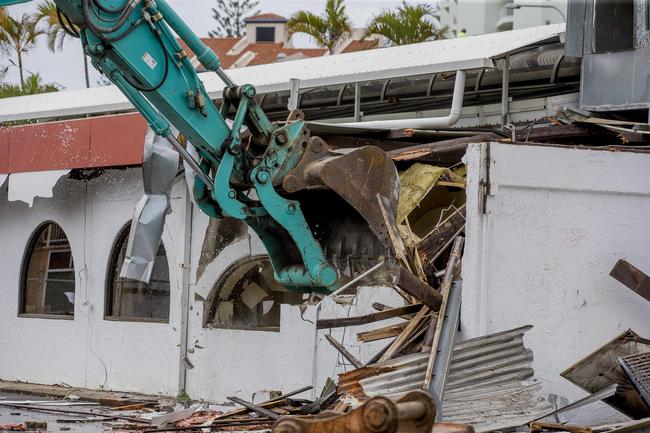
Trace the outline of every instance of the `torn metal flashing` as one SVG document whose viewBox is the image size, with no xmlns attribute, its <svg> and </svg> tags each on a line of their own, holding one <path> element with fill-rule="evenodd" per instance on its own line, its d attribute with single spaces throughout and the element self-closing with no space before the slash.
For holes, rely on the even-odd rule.
<svg viewBox="0 0 650 433">
<path fill-rule="evenodd" d="M 165 138 L 157 135 L 150 128 L 145 138 L 145 146 L 143 168 L 143 177 L 145 193 L 135 209 L 130 231 L 126 256 L 121 270 L 120 277 L 133 279 L 145 282 L 149 282 L 154 265 L 157 252 L 160 244 L 166 216 L 170 211 L 170 196 L 175 177 L 178 171 L 179 157 Z"/>
</svg>

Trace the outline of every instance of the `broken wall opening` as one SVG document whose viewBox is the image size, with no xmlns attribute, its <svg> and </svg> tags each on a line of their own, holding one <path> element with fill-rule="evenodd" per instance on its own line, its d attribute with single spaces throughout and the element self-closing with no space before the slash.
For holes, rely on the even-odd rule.
<svg viewBox="0 0 650 433">
<path fill-rule="evenodd" d="M 281 320 L 281 304 L 287 304 L 296 305 L 302 302 L 303 295 L 289 291 L 275 281 L 272 266 L 267 255 L 259 255 L 243 259 L 231 265 L 215 283 L 205 303 L 203 328 L 217 328 L 251 330 L 279 331 Z"/>
</svg>

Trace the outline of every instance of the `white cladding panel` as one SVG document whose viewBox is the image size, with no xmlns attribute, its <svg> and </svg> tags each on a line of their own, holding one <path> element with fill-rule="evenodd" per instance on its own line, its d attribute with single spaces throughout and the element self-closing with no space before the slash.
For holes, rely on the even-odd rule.
<svg viewBox="0 0 650 433">
<path fill-rule="evenodd" d="M 534 351 L 536 377 L 542 381 L 544 393 L 555 393 L 574 400 L 587 394 L 559 376 L 560 372 L 630 327 L 645 337 L 650 337 L 650 304 L 608 275 L 618 259 L 625 258 L 650 273 L 650 231 L 647 224 L 650 211 L 650 154 L 540 146 L 491 143 L 471 145 L 467 155 L 468 168 L 467 241 L 463 263 L 463 287 L 462 326 L 464 337 L 472 337 L 528 324 L 535 325 L 526 338 L 526 345 Z M 573 423 L 589 425 L 613 421 L 619 414 L 601 403 L 569 413 Z M 490 184 L 484 212 L 481 182 Z"/>
</svg>

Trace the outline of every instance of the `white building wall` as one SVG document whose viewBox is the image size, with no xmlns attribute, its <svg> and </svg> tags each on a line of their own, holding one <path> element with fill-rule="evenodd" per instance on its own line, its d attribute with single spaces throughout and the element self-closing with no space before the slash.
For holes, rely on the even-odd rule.
<svg viewBox="0 0 650 433">
<path fill-rule="evenodd" d="M 0 303 L 0 379 L 168 395 L 178 395 L 181 364 L 182 270 L 185 227 L 186 186 L 182 177 L 178 177 L 171 196 L 172 213 L 168 215 L 162 239 L 167 253 L 170 275 L 170 323 L 155 323 L 109 320 L 104 319 L 107 269 L 113 245 L 122 228 L 131 220 L 134 207 L 143 193 L 140 168 L 110 170 L 87 183 L 63 177 L 56 183 L 52 198 L 35 198 L 33 208 L 22 202 L 8 201 L 6 184 L 0 191 Z M 196 282 L 196 271 L 209 218 L 194 207 L 191 226 L 188 337 L 186 392 L 193 398 L 222 402 L 230 394 L 252 399 L 261 391 L 278 390 L 286 392 L 308 385 L 314 385 L 314 395 L 318 395 L 328 376 L 332 377 L 348 368 L 324 337 L 329 330 L 315 331 L 316 319 L 366 314 L 372 312 L 372 300 L 399 307 L 404 303 L 390 288 L 362 288 L 359 298 L 341 306 L 328 298 L 320 307 L 310 306 L 302 314 L 298 306 L 283 305 L 280 332 L 203 328 L 203 301 L 225 269 L 242 258 L 265 253 L 262 244 L 253 233 L 228 247 L 207 267 L 200 280 Z M 23 256 L 34 230 L 45 221 L 54 221 L 63 228 L 71 246 L 77 276 L 74 320 L 18 317 L 20 278 Z M 362 360 L 367 360 L 382 347 L 382 342 L 363 345 L 356 341 L 355 333 L 374 327 L 367 325 L 362 327 L 336 329 L 331 332 Z"/>
<path fill-rule="evenodd" d="M 513 3 L 523 5 L 538 5 L 544 7 L 524 7 L 513 10 L 513 29 L 520 29 L 530 27 L 552 24 L 561 23 L 565 21 L 567 10 L 568 0 L 514 0 Z M 559 11 L 552 8 L 550 6 L 556 7 Z"/>
<path fill-rule="evenodd" d="M 248 236 L 225 248 L 217 258 L 208 266 L 199 280 L 195 281 L 197 262 L 209 218 L 197 210 L 193 216 L 192 281 L 190 290 L 189 349 L 188 358 L 193 366 L 187 373 L 186 391 L 193 398 L 202 398 L 214 401 L 224 401 L 227 396 L 234 395 L 251 400 L 257 400 L 256 394 L 265 391 L 278 391 L 287 392 L 310 385 L 314 387 L 311 396 L 318 397 L 328 377 L 336 378 L 337 374 L 349 369 L 349 363 L 345 362 L 326 340 L 325 335 L 330 333 L 347 347 L 350 352 L 364 362 L 370 359 L 387 342 L 359 343 L 356 338 L 356 333 L 375 328 L 377 324 L 329 330 L 314 330 L 317 319 L 356 316 L 373 312 L 372 301 L 400 307 L 405 303 L 392 289 L 381 287 L 361 287 L 359 295 L 348 303 L 338 304 L 330 298 L 326 298 L 321 305 L 309 305 L 303 312 L 298 306 L 282 305 L 280 331 L 254 330 L 233 330 L 203 327 L 204 299 L 208 298 L 214 284 L 228 267 L 244 258 L 265 253 L 264 247 L 256 234 L 249 230 Z M 386 326 L 396 321 L 384 321 Z"/>
<path fill-rule="evenodd" d="M 46 384 L 62 383 L 66 385 L 150 393 L 175 394 L 178 358 L 178 310 L 171 310 L 170 324 L 108 321 L 104 320 L 104 302 L 106 271 L 112 246 L 120 230 L 131 218 L 134 206 L 142 194 L 140 169 L 122 170 L 110 170 L 100 177 L 86 183 L 62 177 L 55 187 L 53 198 L 36 198 L 32 209 L 22 202 L 8 202 L 6 188 L 0 191 L 0 238 L 3 246 L 0 250 L 1 323 L 0 330 L 0 378 Z M 20 273 L 24 253 L 34 231 L 41 223 L 52 220 L 63 228 L 71 245 L 76 273 L 74 320 L 18 317 Z M 178 262 L 173 246 L 183 232 L 175 232 L 173 222 L 179 212 L 169 215 L 171 223 L 163 236 L 170 264 L 171 304 L 176 306 L 180 277 Z M 173 198 L 172 208 L 177 209 L 180 200 Z"/>
<path fill-rule="evenodd" d="M 441 25 L 449 27 L 453 37 L 464 28 L 467 36 L 478 35 L 500 31 L 539 26 L 564 22 L 562 15 L 548 6 L 558 7 L 566 16 L 567 0 L 442 0 L 437 11 Z M 522 6 L 509 12 L 503 7 L 512 3 Z M 546 7 L 525 7 L 526 5 L 544 6 Z"/>
<path fill-rule="evenodd" d="M 463 337 L 472 337 L 528 324 L 535 326 L 526 336 L 526 345 L 534 351 L 536 376 L 544 385 L 544 392 L 558 394 L 574 400 L 587 394 L 559 376 L 564 369 L 629 328 L 650 338 L 650 304 L 607 275 L 618 259 L 625 258 L 641 267 L 650 262 L 650 232 L 647 227 L 650 214 L 650 154 L 491 143 L 471 146 L 468 151 L 467 241 L 463 263 L 463 303 L 461 316 Z M 590 425 L 612 421 L 622 415 L 602 403 L 571 413 L 569 418 L 579 424 Z M 488 185 L 489 192 L 483 212 L 483 185 Z"/>
</svg>

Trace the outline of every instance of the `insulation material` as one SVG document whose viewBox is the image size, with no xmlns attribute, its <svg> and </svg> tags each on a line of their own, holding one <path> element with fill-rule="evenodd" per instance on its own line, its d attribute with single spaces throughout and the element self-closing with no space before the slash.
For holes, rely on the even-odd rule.
<svg viewBox="0 0 650 433">
<path fill-rule="evenodd" d="M 464 185 L 466 179 L 448 168 L 432 166 L 420 163 L 416 163 L 405 171 L 400 173 L 400 193 L 396 219 L 397 224 L 403 224 L 408 216 L 414 232 L 420 236 L 426 235 L 431 228 L 431 221 L 437 222 L 443 209 L 453 205 L 459 208 L 464 202 L 464 191 L 451 192 L 445 187 L 436 188 L 440 181 L 444 181 Z"/>
<path fill-rule="evenodd" d="M 121 271 L 120 276 L 145 282 L 149 282 L 152 273 L 157 252 L 160 244 L 166 216 L 170 212 L 169 199 L 176 174 L 178 170 L 179 157 L 165 138 L 157 135 L 149 128 L 145 140 L 145 145 L 143 169 L 143 178 L 145 193 L 135 209 L 130 231 L 126 255 Z"/>
<path fill-rule="evenodd" d="M 71 170 L 54 170 L 49 171 L 17 173 L 13 173 L 9 176 L 8 197 L 8 201 L 23 201 L 32 207 L 35 197 L 53 198 L 53 189 L 60 178 L 68 174 Z M 0 187 L 3 182 L 5 179 L 0 179 Z"/>
</svg>

